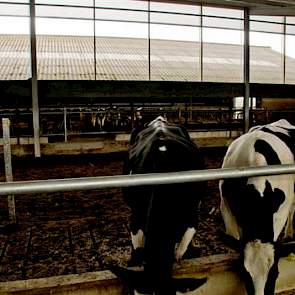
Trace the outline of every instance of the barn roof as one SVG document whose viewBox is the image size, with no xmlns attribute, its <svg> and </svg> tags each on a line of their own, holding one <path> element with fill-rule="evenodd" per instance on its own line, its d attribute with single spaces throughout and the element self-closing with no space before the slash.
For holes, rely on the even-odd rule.
<svg viewBox="0 0 295 295">
<path fill-rule="evenodd" d="M 61 36 L 37 36 L 38 78 L 42 80 L 95 80 L 94 59 L 94 42 L 93 37 Z M 96 80 L 148 80 L 148 39 L 96 37 Z M 200 43 L 184 41 L 160 40 L 150 40 L 151 56 L 151 79 L 159 81 L 201 81 L 200 52 Z M 217 43 L 203 43 L 203 81 L 222 82 L 243 82 L 243 46 Z M 30 78 L 29 49 L 29 37 L 22 35 L 0 35 L 0 80 L 21 80 Z M 283 83 L 283 56 L 269 47 L 251 46 L 250 50 L 251 64 L 250 81 L 261 83 Z M 286 62 L 287 68 L 286 75 L 288 83 L 295 83 L 295 59 L 287 58 Z"/>
</svg>

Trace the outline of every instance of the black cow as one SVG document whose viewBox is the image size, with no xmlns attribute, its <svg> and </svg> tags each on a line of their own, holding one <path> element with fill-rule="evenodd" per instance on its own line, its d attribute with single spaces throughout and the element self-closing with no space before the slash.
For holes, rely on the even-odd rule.
<svg viewBox="0 0 295 295">
<path fill-rule="evenodd" d="M 242 262 L 240 270 L 244 278 L 248 294 L 253 295 L 274 294 L 275 284 L 278 274 L 278 263 L 281 246 L 277 241 L 287 221 L 286 232 L 292 236 L 292 220 L 294 209 L 294 175 L 288 175 L 280 175 L 253 177 L 220 181 L 221 203 L 221 210 L 226 229 L 226 233 L 235 239 L 234 244 L 240 248 Z M 281 164 L 294 164 L 295 146 L 295 128 L 285 120 L 280 120 L 271 124 L 255 127 L 234 141 L 229 147 L 224 159 L 223 168 L 252 167 Z"/>
<path fill-rule="evenodd" d="M 119 268 L 115 269 L 114 272 L 141 293 L 163 295 L 176 294 L 176 290 L 182 291 L 195 289 L 204 283 L 207 279 L 172 279 L 171 275 L 173 262 L 182 258 L 196 231 L 198 208 L 203 189 L 203 184 L 190 183 L 186 184 L 163 185 L 129 188 L 124 191 L 124 197 L 131 209 L 131 235 L 134 253 L 142 252 L 143 256 L 142 264 L 145 271 L 137 272 Z M 184 128 L 168 123 L 163 117 L 158 117 L 153 121 L 133 131 L 131 136 L 128 162 L 125 167 L 126 174 L 137 174 L 167 172 L 202 169 L 203 163 L 198 148 L 190 139 L 188 132 Z"/>
</svg>

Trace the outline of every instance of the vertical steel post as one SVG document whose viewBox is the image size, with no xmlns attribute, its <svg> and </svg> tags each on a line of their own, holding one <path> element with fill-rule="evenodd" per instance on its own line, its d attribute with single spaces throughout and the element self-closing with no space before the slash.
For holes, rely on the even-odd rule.
<svg viewBox="0 0 295 295">
<path fill-rule="evenodd" d="M 150 20 L 151 22 L 150 14 L 150 0 L 148 2 L 148 79 L 150 82 L 151 78 L 151 43 L 150 36 L 151 38 L 150 33 Z"/>
<path fill-rule="evenodd" d="M 283 34 L 283 84 L 286 84 L 286 41 L 287 43 L 286 38 L 286 33 L 287 19 L 285 15 L 284 17 Z"/>
<path fill-rule="evenodd" d="M 185 101 L 185 126 L 188 127 L 187 124 L 188 126 L 188 103 L 189 102 Z"/>
<path fill-rule="evenodd" d="M 67 111 L 65 106 L 64 108 L 64 139 L 66 143 L 67 141 Z"/>
<path fill-rule="evenodd" d="M 200 81 L 203 82 L 203 70 L 204 72 L 203 65 L 204 61 L 203 60 L 203 52 L 204 48 L 203 45 L 203 5 L 201 4 L 200 10 L 201 8 L 200 15 L 201 13 L 200 26 Z"/>
<path fill-rule="evenodd" d="M 194 98 L 190 97 L 190 106 L 189 115 L 189 119 L 192 123 L 193 119 L 193 99 Z"/>
<path fill-rule="evenodd" d="M 32 100 L 33 123 L 34 139 L 34 151 L 35 157 L 41 157 L 40 146 L 40 131 L 39 116 L 38 93 L 38 85 L 37 68 L 36 45 L 36 41 L 35 18 L 35 0 L 30 0 L 30 33 L 31 55 L 31 72 L 32 78 L 31 77 Z"/>
<path fill-rule="evenodd" d="M 12 168 L 11 159 L 11 155 L 10 134 L 10 120 L 7 118 L 2 118 L 3 138 L 4 161 L 5 165 L 5 169 L 6 181 L 8 182 L 12 182 L 13 180 Z M 15 206 L 14 195 L 8 195 L 8 205 L 9 221 L 12 225 L 16 223 L 16 217 Z"/>
<path fill-rule="evenodd" d="M 249 38 L 249 10 L 248 8 L 244 8 L 244 58 L 244 105 L 243 109 L 244 117 L 244 132 L 247 132 L 249 129 L 249 117 L 250 111 L 249 107 L 250 93 L 250 87 L 249 83 L 250 79 L 250 69 Z"/>
<path fill-rule="evenodd" d="M 96 28 L 95 24 L 96 16 L 96 2 L 97 1 L 93 0 L 93 21 L 94 37 L 94 41 L 93 39 L 94 43 L 94 80 L 97 80 L 97 71 L 96 66 L 97 68 L 96 53 Z"/>
<path fill-rule="evenodd" d="M 131 115 L 131 131 L 132 131 L 135 125 L 134 118 L 134 106 L 133 102 L 130 103 Z"/>
</svg>

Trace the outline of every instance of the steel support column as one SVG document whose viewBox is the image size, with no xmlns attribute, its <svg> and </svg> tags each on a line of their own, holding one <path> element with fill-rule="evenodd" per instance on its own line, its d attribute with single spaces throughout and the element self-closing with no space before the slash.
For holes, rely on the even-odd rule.
<svg viewBox="0 0 295 295">
<path fill-rule="evenodd" d="M 96 0 L 93 0 L 93 34 L 94 50 L 94 80 L 97 80 L 97 65 L 96 48 Z"/>
<path fill-rule="evenodd" d="M 250 110 L 249 106 L 250 96 L 250 87 L 249 83 L 250 79 L 249 80 L 250 74 L 250 68 L 249 39 L 249 10 L 248 8 L 244 8 L 244 57 L 243 55 L 244 61 L 244 109 L 243 107 L 244 115 L 244 132 L 248 132 L 250 124 L 249 120 Z"/>
<path fill-rule="evenodd" d="M 41 157 L 40 144 L 40 134 L 39 113 L 38 90 L 37 69 L 36 46 L 36 41 L 35 18 L 35 0 L 30 0 L 30 33 L 31 55 L 31 72 L 32 78 L 31 77 L 32 100 L 33 123 L 34 141 L 34 151 L 35 157 Z"/>
<path fill-rule="evenodd" d="M 151 9 L 150 4 L 150 0 L 148 2 L 148 81 L 151 81 L 151 27 L 150 29 L 151 17 L 150 11 Z"/>
<path fill-rule="evenodd" d="M 285 15 L 284 17 L 283 34 L 283 84 L 286 84 L 286 33 L 287 19 Z"/>
<path fill-rule="evenodd" d="M 204 47 L 203 40 L 203 6 L 201 3 L 200 10 L 200 81 L 203 82 L 203 75 L 204 71 L 203 66 L 204 65 L 203 60 L 203 51 Z"/>
</svg>

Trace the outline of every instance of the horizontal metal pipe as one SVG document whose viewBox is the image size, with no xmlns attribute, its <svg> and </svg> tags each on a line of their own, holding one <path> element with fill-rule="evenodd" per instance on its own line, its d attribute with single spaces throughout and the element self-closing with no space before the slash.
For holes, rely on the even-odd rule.
<svg viewBox="0 0 295 295">
<path fill-rule="evenodd" d="M 100 177 L 74 178 L 33 181 L 23 181 L 7 183 L 0 183 L 0 195 L 20 194 L 29 193 L 44 193 L 62 191 L 87 190 L 107 188 L 132 187 L 146 185 L 153 185 L 168 184 L 196 182 L 232 178 L 269 175 L 290 174 L 295 174 L 295 165 L 273 165 L 271 166 L 267 166 L 252 168 L 218 169 L 201 170 L 177 172 L 128 175 L 106 176 Z"/>
</svg>

